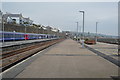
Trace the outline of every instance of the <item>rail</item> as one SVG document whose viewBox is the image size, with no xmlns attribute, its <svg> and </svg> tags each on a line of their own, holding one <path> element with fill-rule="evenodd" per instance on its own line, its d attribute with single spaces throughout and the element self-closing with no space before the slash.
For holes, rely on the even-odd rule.
<svg viewBox="0 0 120 80">
<path fill-rule="evenodd" d="M 1 66 L 0 64 L 0 69 L 3 71 L 7 69 L 21 61 L 27 58 L 28 57 L 29 57 L 38 52 L 41 50 L 42 50 L 48 47 L 61 41 L 65 39 L 57 39 L 55 40 L 48 41 L 44 42 L 46 41 L 42 42 L 41 42 L 37 44 L 32 45 L 28 47 L 22 48 L 17 50 L 9 51 L 11 52 L 6 52 L 0 55 L 2 56 L 0 59 L 2 62 Z"/>
</svg>

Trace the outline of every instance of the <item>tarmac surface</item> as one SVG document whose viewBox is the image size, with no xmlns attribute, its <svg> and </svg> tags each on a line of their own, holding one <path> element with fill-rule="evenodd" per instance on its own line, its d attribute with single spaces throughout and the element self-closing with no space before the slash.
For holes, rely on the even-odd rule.
<svg viewBox="0 0 120 80">
<path fill-rule="evenodd" d="M 80 44 L 70 39 L 69 39 L 64 40 L 64 41 L 57 44 L 51 48 L 42 55 L 35 60 L 29 65 L 19 74 L 15 77 L 18 78 L 109 78 L 113 77 L 118 76 L 118 66 L 117 66 L 105 59 L 104 59 L 96 54 L 85 48 L 82 48 Z M 39 54 L 41 54 L 40 52 Z"/>
</svg>

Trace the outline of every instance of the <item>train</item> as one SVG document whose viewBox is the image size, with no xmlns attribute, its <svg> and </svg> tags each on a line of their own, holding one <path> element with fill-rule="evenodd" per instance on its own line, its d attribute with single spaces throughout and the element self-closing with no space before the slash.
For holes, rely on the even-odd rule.
<svg viewBox="0 0 120 80">
<path fill-rule="evenodd" d="M 27 40 L 40 39 L 47 39 L 54 38 L 58 38 L 58 36 L 50 34 L 42 34 L 28 33 L 14 32 L 0 31 L 0 36 L 1 34 L 0 41 L 14 41 L 23 40 Z"/>
</svg>

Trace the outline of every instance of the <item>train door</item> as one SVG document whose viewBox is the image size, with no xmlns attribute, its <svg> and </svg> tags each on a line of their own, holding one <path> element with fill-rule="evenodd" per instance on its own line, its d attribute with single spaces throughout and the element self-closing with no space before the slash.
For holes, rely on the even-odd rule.
<svg viewBox="0 0 120 80">
<path fill-rule="evenodd" d="M 28 34 L 25 34 L 24 36 L 25 40 L 28 40 Z"/>
</svg>

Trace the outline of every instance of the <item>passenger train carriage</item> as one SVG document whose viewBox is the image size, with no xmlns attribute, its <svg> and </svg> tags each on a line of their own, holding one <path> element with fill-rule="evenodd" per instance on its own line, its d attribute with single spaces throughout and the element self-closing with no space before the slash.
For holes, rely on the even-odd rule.
<svg viewBox="0 0 120 80">
<path fill-rule="evenodd" d="M 0 32 L 0 36 L 1 34 L 0 41 L 4 40 L 5 41 L 21 40 L 25 40 L 38 39 L 44 39 L 53 38 L 57 38 L 57 36 L 48 34 L 39 34 L 31 33 L 27 33 L 13 32 L 7 32 L 3 31 L 5 32 L 1 31 Z"/>
</svg>

